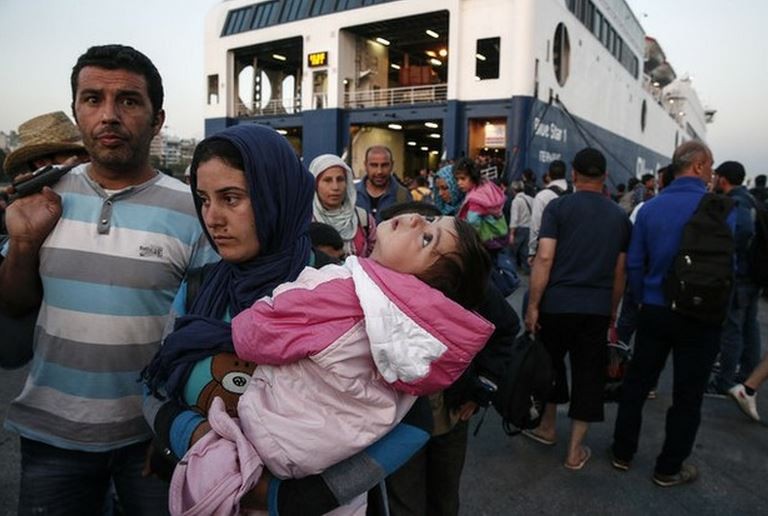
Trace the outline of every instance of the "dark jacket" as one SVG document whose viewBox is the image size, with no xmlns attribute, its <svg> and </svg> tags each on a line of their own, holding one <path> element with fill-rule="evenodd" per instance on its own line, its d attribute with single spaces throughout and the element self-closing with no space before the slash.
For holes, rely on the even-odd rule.
<svg viewBox="0 0 768 516">
<path fill-rule="evenodd" d="M 377 207 L 375 218 L 377 224 L 381 222 L 381 215 L 383 210 L 392 205 L 411 201 L 412 197 L 408 189 L 401 185 L 393 174 L 390 178 L 388 190 L 380 198 Z M 371 197 L 367 190 L 366 185 L 368 179 L 367 175 L 356 185 L 357 193 L 356 205 L 362 208 L 371 215 Z"/>
<path fill-rule="evenodd" d="M 736 273 L 738 278 L 745 279 L 750 274 L 748 258 L 749 245 L 754 234 L 755 208 L 757 201 L 752 197 L 744 186 L 736 186 L 727 195 L 735 200 L 734 210 L 736 219 L 735 226 L 734 239 L 736 259 Z"/>
</svg>

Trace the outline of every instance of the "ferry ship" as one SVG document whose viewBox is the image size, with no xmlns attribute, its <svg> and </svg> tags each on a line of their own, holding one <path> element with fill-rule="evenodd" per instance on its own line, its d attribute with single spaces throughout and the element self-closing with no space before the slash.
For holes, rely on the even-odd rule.
<svg viewBox="0 0 768 516">
<path fill-rule="evenodd" d="M 507 180 L 518 178 L 527 167 L 541 177 L 553 159 L 569 160 L 585 145 L 601 149 L 608 159 L 610 187 L 626 182 L 629 177 L 650 173 L 667 164 L 676 145 L 693 138 L 703 139 L 715 111 L 703 109 L 689 77 L 677 77 L 657 40 L 647 36 L 625 0 L 225 0 L 213 8 L 206 18 L 205 71 L 207 86 L 205 132 L 208 136 L 230 125 L 257 123 L 268 125 L 285 134 L 306 162 L 324 152 L 345 156 L 358 176 L 362 175 L 365 149 L 375 143 L 391 147 L 397 175 L 412 175 L 422 168 L 434 168 L 444 159 L 485 157 L 504 166 L 500 174 Z"/>
</svg>

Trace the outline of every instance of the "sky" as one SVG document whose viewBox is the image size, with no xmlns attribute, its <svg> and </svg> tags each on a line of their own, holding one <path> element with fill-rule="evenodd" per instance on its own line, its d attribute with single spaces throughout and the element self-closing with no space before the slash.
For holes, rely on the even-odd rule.
<svg viewBox="0 0 768 516">
<path fill-rule="evenodd" d="M 0 131 L 8 132 L 29 118 L 48 111 L 63 110 L 68 113 L 70 101 L 69 74 L 78 56 L 92 45 L 118 42 L 136 47 L 153 59 L 163 78 L 166 96 L 166 129 L 179 136 L 201 138 L 203 134 L 204 79 L 203 68 L 204 19 L 208 11 L 220 0 L 0 0 Z M 707 137 L 716 161 L 741 160 L 750 175 L 768 172 L 768 102 L 764 99 L 768 88 L 768 39 L 763 31 L 768 15 L 768 3 L 764 0 L 627 0 L 647 34 L 658 40 L 678 75 L 690 74 L 704 106 L 717 110 L 714 123 L 710 125 Z"/>
</svg>

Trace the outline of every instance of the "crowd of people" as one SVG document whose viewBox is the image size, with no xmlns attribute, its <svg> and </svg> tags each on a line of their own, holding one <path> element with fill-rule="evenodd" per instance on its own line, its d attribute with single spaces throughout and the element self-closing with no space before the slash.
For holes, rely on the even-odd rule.
<svg viewBox="0 0 768 516">
<path fill-rule="evenodd" d="M 616 326 L 627 343 L 634 336 L 634 353 L 623 384 L 612 446 L 612 466 L 626 472 L 638 448 L 642 411 L 670 352 L 675 358 L 673 403 L 667 414 L 666 437 L 652 480 L 664 488 L 695 481 L 699 472 L 690 462 L 704 392 L 730 395 L 750 418 L 757 420 L 756 391 L 768 376 L 768 358 L 762 358 L 756 311 L 760 289 L 750 257 L 768 194 L 763 175 L 752 194 L 742 185 L 746 171 L 735 161 L 715 165 L 709 148 L 697 140 L 682 144 L 660 176 L 643 177 L 620 197 L 606 195 L 607 165 L 601 151 L 587 147 L 573 156 L 570 169 L 563 160 L 551 163 L 542 189 L 530 170 L 506 189 L 482 173 L 487 164 L 463 158 L 417 177 L 409 189 L 396 178 L 393 154 L 385 145 L 366 149 L 363 178 L 357 184 L 348 163 L 332 153 L 315 157 L 306 167 L 279 133 L 255 124 L 232 126 L 203 140 L 195 150 L 186 185 L 151 168 L 149 145 L 164 123 L 162 78 L 150 59 L 130 46 L 106 45 L 89 48 L 71 70 L 74 125 L 62 111 L 37 117 L 19 127 L 23 145 L 4 162 L 20 183 L 42 165 L 73 166 L 57 183 L 13 200 L 6 210 L 7 235 L 0 252 L 0 311 L 15 318 L 35 313 L 34 331 L 13 341 L 28 350 L 32 364 L 24 389 L 11 404 L 5 425 L 21 437 L 20 513 L 103 514 L 119 509 L 128 514 L 229 514 L 264 509 L 273 514 L 457 514 L 470 417 L 490 404 L 505 374 L 504 359 L 523 328 L 543 342 L 556 374 L 540 425 L 523 433 L 541 445 L 555 445 L 557 404 L 569 403 L 571 427 L 564 468 L 582 470 L 592 456 L 586 438 L 590 424 L 602 421 L 608 332 Z M 721 288 L 723 320 L 697 320 L 670 303 L 665 280 L 687 238 L 689 223 L 709 202 L 726 207 L 719 221 L 730 244 L 733 282 Z M 506 299 L 498 269 L 505 255 L 531 280 L 522 322 Z"/>
</svg>

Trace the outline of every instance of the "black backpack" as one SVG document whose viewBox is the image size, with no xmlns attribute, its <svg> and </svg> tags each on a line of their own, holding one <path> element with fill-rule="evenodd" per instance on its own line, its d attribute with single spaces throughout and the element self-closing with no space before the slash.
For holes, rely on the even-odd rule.
<svg viewBox="0 0 768 516">
<path fill-rule="evenodd" d="M 564 189 L 556 185 L 551 185 L 546 188 L 550 190 L 557 194 L 558 197 L 569 194 L 573 192 L 573 187 L 569 184 L 566 189 Z"/>
<path fill-rule="evenodd" d="M 734 241 L 732 232 L 726 220 L 734 204 L 733 200 L 722 195 L 708 193 L 703 196 L 696 210 L 684 227 L 680 245 L 671 267 L 664 280 L 663 288 L 666 299 L 671 309 L 682 315 L 707 324 L 720 325 L 726 317 L 734 278 Z"/>
<path fill-rule="evenodd" d="M 549 354 L 541 341 L 527 332 L 517 337 L 505 358 L 504 373 L 498 384 L 498 388 L 492 399 L 492 404 L 502 418 L 503 429 L 509 435 L 515 435 L 526 429 L 531 429 L 538 426 L 543 415 L 544 407 L 554 383 L 554 372 Z"/>
<path fill-rule="evenodd" d="M 755 211 L 754 228 L 754 234 L 750 243 L 748 252 L 749 274 L 752 281 L 757 285 L 761 287 L 768 287 L 768 210 L 765 205 L 752 198 L 751 199 Z"/>
</svg>

